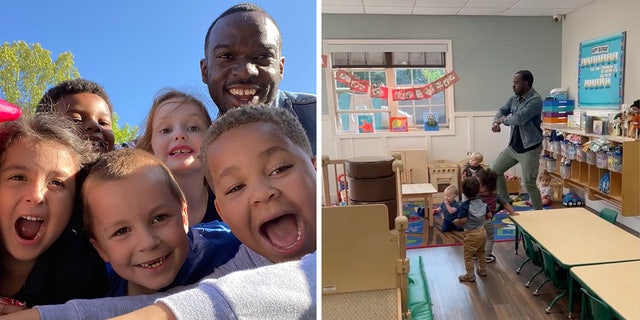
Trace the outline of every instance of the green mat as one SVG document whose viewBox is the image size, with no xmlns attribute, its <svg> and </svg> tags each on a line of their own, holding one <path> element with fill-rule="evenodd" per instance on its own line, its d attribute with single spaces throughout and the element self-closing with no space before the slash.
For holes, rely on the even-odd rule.
<svg viewBox="0 0 640 320">
<path fill-rule="evenodd" d="M 410 267 L 408 275 L 408 306 L 412 316 L 412 319 L 421 320 L 428 320 L 433 319 L 432 304 L 426 275 L 424 269 L 424 265 L 422 260 L 422 256 L 416 256 L 409 258 Z"/>
</svg>

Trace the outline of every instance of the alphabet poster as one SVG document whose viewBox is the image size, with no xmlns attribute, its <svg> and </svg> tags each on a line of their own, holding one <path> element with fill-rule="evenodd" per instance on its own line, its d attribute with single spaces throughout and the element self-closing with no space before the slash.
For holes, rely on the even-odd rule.
<svg viewBox="0 0 640 320">
<path fill-rule="evenodd" d="M 578 65 L 578 103 L 581 108 L 595 108 L 618 109 L 623 101 L 625 53 L 626 42 L 625 44 L 626 32 L 622 32 L 614 35 L 590 40 L 580 43 Z"/>
</svg>

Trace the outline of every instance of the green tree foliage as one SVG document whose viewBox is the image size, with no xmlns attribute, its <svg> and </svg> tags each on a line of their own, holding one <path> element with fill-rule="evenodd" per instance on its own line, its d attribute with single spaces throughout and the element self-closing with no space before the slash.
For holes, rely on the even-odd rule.
<svg viewBox="0 0 640 320">
<path fill-rule="evenodd" d="M 112 116 L 112 120 L 113 124 L 112 125 L 114 133 L 115 139 L 115 144 L 121 144 L 127 142 L 133 141 L 137 137 L 138 131 L 138 126 L 130 126 L 127 122 L 120 128 L 118 124 L 118 115 L 114 112 Z"/>
<path fill-rule="evenodd" d="M 51 52 L 41 47 L 38 43 L 31 45 L 21 41 L 11 43 L 5 42 L 0 48 L 0 92 L 5 100 L 20 106 L 24 109 L 33 110 L 40 99 L 48 88 L 60 82 L 79 77 L 78 71 L 74 66 L 73 55 L 69 52 L 60 53 L 54 62 L 51 58 Z"/>
<path fill-rule="evenodd" d="M 60 53 L 54 61 L 51 57 L 51 52 L 41 47 L 40 43 L 28 44 L 23 41 L 17 41 L 12 43 L 4 42 L 0 48 L 0 98 L 19 106 L 26 112 L 32 112 L 41 98 L 48 89 L 57 84 L 64 81 L 78 78 L 80 74 L 74 65 L 73 54 L 69 52 Z M 133 140 L 138 131 L 138 127 L 125 124 L 121 129 L 117 122 L 118 116 L 114 114 L 112 124 L 117 144 Z"/>
</svg>

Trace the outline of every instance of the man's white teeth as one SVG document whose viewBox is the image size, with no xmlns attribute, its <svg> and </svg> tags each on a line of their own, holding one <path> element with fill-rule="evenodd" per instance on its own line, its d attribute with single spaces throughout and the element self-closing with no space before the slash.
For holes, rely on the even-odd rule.
<svg viewBox="0 0 640 320">
<path fill-rule="evenodd" d="M 22 216 L 24 217 L 20 217 L 26 220 L 33 221 L 43 221 L 43 219 L 38 217 L 26 216 Z"/>
<path fill-rule="evenodd" d="M 247 89 L 235 88 L 231 88 L 233 89 L 229 89 L 229 92 L 234 95 L 239 96 L 252 96 L 256 94 L 257 90 L 255 89 Z"/>
<path fill-rule="evenodd" d="M 161 265 L 166 261 L 166 257 L 162 257 L 149 263 L 143 263 L 138 265 L 141 266 L 141 267 L 150 269 L 155 268 Z"/>
</svg>

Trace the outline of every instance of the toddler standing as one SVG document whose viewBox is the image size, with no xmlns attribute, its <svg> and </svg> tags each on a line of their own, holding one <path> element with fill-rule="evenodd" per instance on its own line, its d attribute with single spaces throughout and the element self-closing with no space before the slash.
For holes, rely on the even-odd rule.
<svg viewBox="0 0 640 320">
<path fill-rule="evenodd" d="M 486 267 L 485 245 L 487 238 L 487 234 L 484 228 L 484 222 L 485 216 L 489 211 L 488 206 L 478 197 L 480 186 L 478 179 L 475 177 L 467 177 L 462 182 L 462 191 L 467 199 L 462 203 L 458 209 L 458 218 L 453 221 L 455 225 L 464 227 L 464 259 L 466 274 L 459 275 L 459 282 L 475 282 L 473 255 L 477 256 L 479 264 L 477 274 L 483 277 L 487 276 Z"/>
<path fill-rule="evenodd" d="M 462 178 L 472 177 L 473 176 L 483 169 L 482 165 L 481 164 L 483 160 L 483 156 L 482 153 L 478 152 L 473 152 L 469 157 L 468 161 L 465 165 L 462 172 Z"/>
<path fill-rule="evenodd" d="M 480 171 L 476 176 L 480 184 L 480 191 L 479 196 L 488 207 L 489 212 L 485 217 L 484 226 L 487 233 L 487 240 L 485 248 L 487 264 L 495 261 L 495 257 L 492 253 L 493 244 L 495 235 L 494 236 L 493 214 L 505 209 L 510 215 L 517 215 L 512 206 L 496 192 L 497 187 L 497 173 L 490 169 Z"/>
</svg>

